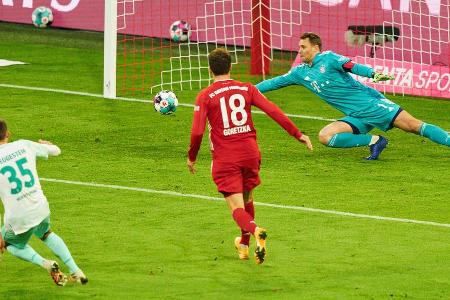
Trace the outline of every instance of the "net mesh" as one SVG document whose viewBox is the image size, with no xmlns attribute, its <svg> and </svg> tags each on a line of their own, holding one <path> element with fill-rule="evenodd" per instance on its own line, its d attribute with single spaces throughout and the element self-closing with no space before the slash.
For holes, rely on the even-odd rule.
<svg viewBox="0 0 450 300">
<path fill-rule="evenodd" d="M 156 0 L 124 0 L 118 2 L 118 93 L 122 95 L 136 95 L 154 93 L 162 89 L 180 90 L 189 89 L 198 90 L 208 85 L 211 81 L 208 70 L 207 53 L 217 47 L 224 47 L 233 55 L 233 78 L 258 82 L 264 76 L 250 74 L 250 64 L 255 58 L 251 54 L 252 39 L 267 49 L 260 53 L 270 61 L 269 77 L 287 72 L 296 59 L 299 38 L 303 32 L 311 31 L 321 35 L 324 50 L 330 50 L 349 57 L 357 62 L 373 66 L 376 70 L 394 74 L 397 79 L 381 84 L 372 84 L 364 78 L 358 78 L 385 92 L 441 96 L 450 91 L 449 59 L 450 23 L 449 0 L 399 0 L 395 1 L 335 0 L 274 0 L 270 1 L 240 0 L 198 0 L 194 1 Z M 170 39 L 169 26 L 176 20 L 185 20 L 192 25 L 192 35 L 187 43 L 176 43 Z M 254 34 L 258 18 L 271 25 L 268 29 L 262 28 L 256 29 L 269 35 L 269 39 L 263 40 Z M 255 17 L 255 2 L 260 13 Z"/>
</svg>

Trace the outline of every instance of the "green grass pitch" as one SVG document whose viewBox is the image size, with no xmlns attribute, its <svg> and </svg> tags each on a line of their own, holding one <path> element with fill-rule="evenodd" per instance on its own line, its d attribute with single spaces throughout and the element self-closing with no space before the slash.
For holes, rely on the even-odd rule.
<svg viewBox="0 0 450 300">
<path fill-rule="evenodd" d="M 256 205 L 256 222 L 268 229 L 268 258 L 263 265 L 238 260 L 233 245 L 234 238 L 239 232 L 224 202 L 157 193 L 61 183 L 42 180 L 42 185 L 50 203 L 53 230 L 65 240 L 78 264 L 89 277 L 89 285 L 57 287 L 42 269 L 6 254 L 0 259 L 0 299 L 343 299 L 450 299 L 450 227 L 363 218 Z M 99 33 L 51 29 L 38 30 L 28 26 L 0 23 L 0 58 L 23 61 L 30 64 L 0 68 L 0 117 L 8 121 L 14 139 L 49 139 L 61 147 L 63 155 L 38 163 L 40 178 L 66 180 L 219 197 L 210 175 L 210 159 L 206 136 L 199 157 L 197 175 L 189 174 L 185 165 L 193 108 L 183 106 L 172 116 L 159 116 L 148 103 L 116 101 L 86 96 L 5 87 L 6 84 L 67 90 L 98 94 L 102 93 L 103 36 Z M 368 149 L 329 149 L 318 143 L 317 134 L 327 121 L 296 118 L 292 120 L 312 138 L 316 150 L 310 153 L 265 115 L 254 114 L 263 159 L 261 175 L 263 184 L 254 191 L 257 202 L 450 224 L 450 158 L 448 149 L 417 136 L 393 130 L 386 133 L 391 143 L 378 162 L 363 161 Z M 293 87 L 267 95 L 287 113 L 336 118 L 342 116 L 306 90 Z M 450 102 L 445 100 L 389 96 L 416 117 L 450 130 Z M 197 91 L 177 92 L 181 103 L 193 103 Z M 53 257 L 40 241 L 33 237 L 31 245 L 46 257 Z"/>
</svg>

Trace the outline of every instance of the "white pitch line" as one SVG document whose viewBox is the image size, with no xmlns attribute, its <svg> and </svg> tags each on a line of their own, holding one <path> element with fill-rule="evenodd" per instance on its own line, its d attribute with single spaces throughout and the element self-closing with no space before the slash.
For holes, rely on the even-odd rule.
<svg viewBox="0 0 450 300">
<path fill-rule="evenodd" d="M 0 87 L 9 88 L 28 90 L 49 92 L 66 94 L 91 97 L 100 98 L 108 100 L 117 100 L 130 102 L 151 103 L 153 102 L 150 100 L 134 98 L 121 97 L 117 97 L 114 99 L 104 98 L 103 95 L 99 94 L 90 93 L 74 91 L 67 90 L 46 88 L 15 85 L 5 84 L 0 84 Z M 287 114 L 286 112 L 287 117 L 308 119 L 326 121 L 332 122 L 337 120 L 335 119 L 324 118 L 319 116 L 313 116 L 293 114 Z M 191 107 L 195 106 L 193 104 L 179 103 L 180 106 Z M 252 110 L 253 113 L 260 114 L 265 114 L 264 112 L 257 110 Z"/>
<path fill-rule="evenodd" d="M 327 214 L 351 217 L 387 221 L 416 224 L 450 228 L 450 224 L 410 219 L 379 216 L 338 211 L 296 206 L 275 204 L 259 202 L 254 202 L 259 206 L 263 206 L 280 209 L 285 209 L 303 211 L 317 213 Z M 41 178 L 42 181 L 76 185 L 94 187 L 142 192 L 146 193 L 159 194 L 181 197 L 200 199 L 214 201 L 224 201 L 223 198 L 201 195 L 193 194 L 187 194 L 171 191 L 157 190 L 145 188 L 139 188 L 115 185 L 104 184 L 84 182 L 46 178 Z"/>
</svg>

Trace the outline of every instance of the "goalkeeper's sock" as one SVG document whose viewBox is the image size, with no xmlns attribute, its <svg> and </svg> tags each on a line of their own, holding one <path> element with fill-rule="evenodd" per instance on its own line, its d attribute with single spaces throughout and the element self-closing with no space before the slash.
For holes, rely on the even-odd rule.
<svg viewBox="0 0 450 300">
<path fill-rule="evenodd" d="M 343 133 L 334 134 L 328 142 L 327 146 L 337 148 L 349 148 L 354 147 L 367 146 L 371 143 L 372 137 L 372 135 L 364 134 Z"/>
<path fill-rule="evenodd" d="M 432 124 L 423 123 L 419 131 L 419 135 L 426 137 L 431 140 L 439 144 L 443 145 L 450 146 L 450 138 L 449 133 L 439 127 Z"/>
<path fill-rule="evenodd" d="M 19 248 L 12 245 L 8 245 L 7 250 L 10 253 L 14 256 L 26 261 L 33 263 L 39 266 L 44 267 L 44 263 L 45 259 L 38 254 L 33 248 L 28 245 L 27 245 L 22 249 Z"/>
<path fill-rule="evenodd" d="M 242 208 L 238 208 L 234 210 L 232 214 L 235 221 L 239 227 L 243 230 L 251 233 L 254 234 L 256 227 L 257 227 L 252 217 Z"/>
<path fill-rule="evenodd" d="M 380 138 L 381 137 L 377 135 L 373 135 L 369 144 L 369 146 L 373 145 L 373 144 L 377 143 Z"/>
<path fill-rule="evenodd" d="M 251 234 L 248 232 L 241 229 L 241 239 L 240 244 L 247 245 L 249 245 Z M 253 202 L 252 200 L 245 203 L 245 211 L 254 219 L 255 214 L 254 211 L 254 207 Z"/>
<path fill-rule="evenodd" d="M 70 252 L 63 240 L 56 234 L 52 232 L 47 237 L 44 241 L 48 248 L 50 248 L 54 254 L 58 256 L 69 269 L 71 274 L 76 272 L 79 268 L 76 264 L 72 257 Z"/>
</svg>

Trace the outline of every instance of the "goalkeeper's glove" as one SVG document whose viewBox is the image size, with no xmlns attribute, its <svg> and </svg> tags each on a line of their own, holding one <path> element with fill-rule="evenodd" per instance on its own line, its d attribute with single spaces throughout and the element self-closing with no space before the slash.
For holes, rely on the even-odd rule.
<svg viewBox="0 0 450 300">
<path fill-rule="evenodd" d="M 376 73 L 374 72 L 372 76 L 374 84 L 375 83 L 379 83 L 377 82 L 391 80 L 395 78 L 393 75 L 391 75 L 380 73 Z"/>
</svg>

